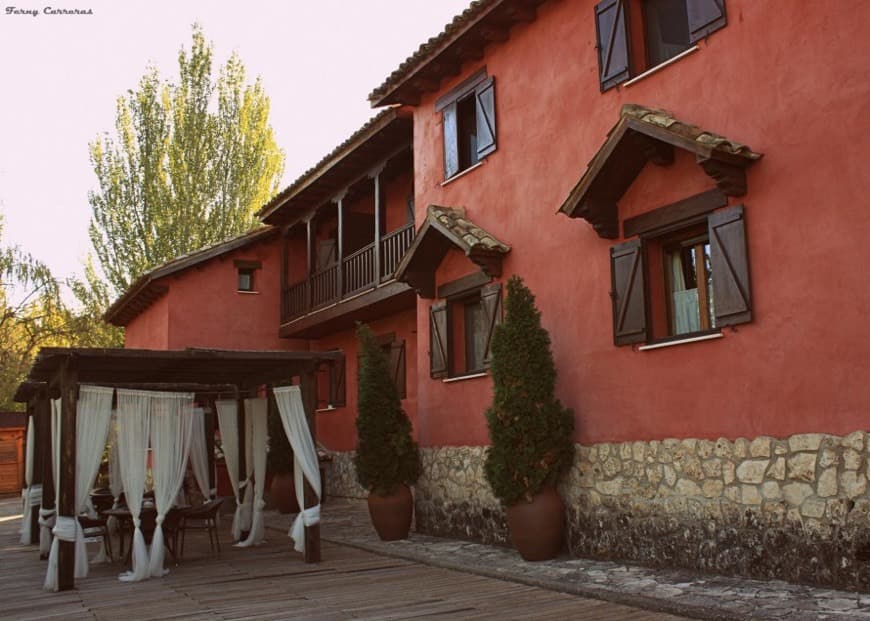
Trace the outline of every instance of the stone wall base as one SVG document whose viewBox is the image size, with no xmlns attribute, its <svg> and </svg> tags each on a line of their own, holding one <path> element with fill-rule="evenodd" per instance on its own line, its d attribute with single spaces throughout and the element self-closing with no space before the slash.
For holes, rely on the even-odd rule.
<svg viewBox="0 0 870 621">
<path fill-rule="evenodd" d="M 688 439 L 577 446 L 574 462 L 560 489 L 566 504 L 567 548 L 572 555 L 767 579 L 777 579 L 864 591 L 870 588 L 870 495 L 868 489 L 870 447 L 865 432 L 859 431 L 842 437 L 822 434 L 802 434 L 779 440 L 768 437 L 708 440 Z M 482 473 L 486 447 L 441 447 L 422 449 L 423 474 L 415 487 L 417 531 L 499 545 L 508 542 L 505 512 L 493 496 Z"/>
</svg>

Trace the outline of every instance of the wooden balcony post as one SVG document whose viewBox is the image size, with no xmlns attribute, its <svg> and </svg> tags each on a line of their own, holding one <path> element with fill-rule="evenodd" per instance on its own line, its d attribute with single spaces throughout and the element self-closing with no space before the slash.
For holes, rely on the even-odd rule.
<svg viewBox="0 0 870 621">
<path fill-rule="evenodd" d="M 284 226 L 281 232 L 282 239 L 281 244 L 281 264 L 280 287 L 280 319 L 282 323 L 289 318 L 289 302 L 288 297 L 289 293 L 288 288 L 289 276 L 288 272 L 289 268 L 288 251 L 289 253 L 289 244 L 288 240 L 289 234 L 289 227 Z"/>
<path fill-rule="evenodd" d="M 382 196 L 380 181 L 380 176 L 385 166 L 386 162 L 382 162 L 378 167 L 373 170 L 371 174 L 374 184 L 374 260 L 374 282 L 375 286 L 379 285 L 381 280 L 381 218 Z"/>
<path fill-rule="evenodd" d="M 307 241 L 306 252 L 307 257 L 306 290 L 305 311 L 309 311 L 312 306 L 312 295 L 313 295 L 311 283 L 312 282 L 313 266 L 312 248 L 313 236 L 312 226 L 313 214 L 306 222 Z"/>
<path fill-rule="evenodd" d="M 346 188 L 342 193 L 337 196 L 335 200 L 337 204 L 337 218 L 338 222 L 337 235 L 337 282 L 338 296 L 339 300 L 343 298 L 344 294 L 344 274 L 343 261 L 344 257 L 343 248 L 343 200 L 347 192 Z"/>
</svg>

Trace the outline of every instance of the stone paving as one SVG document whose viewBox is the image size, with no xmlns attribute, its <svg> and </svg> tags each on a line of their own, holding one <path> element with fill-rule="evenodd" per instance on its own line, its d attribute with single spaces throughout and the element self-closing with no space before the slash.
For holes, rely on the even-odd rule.
<svg viewBox="0 0 870 621">
<path fill-rule="evenodd" d="M 408 540 L 397 542 L 381 542 L 370 525 L 365 501 L 330 498 L 323 508 L 322 537 L 327 540 L 393 557 L 406 559 L 441 567 L 659 611 L 705 619 L 787 619 L 791 620 L 828 619 L 870 619 L 870 595 L 810 587 L 777 581 L 766 582 L 680 571 L 672 571 L 567 557 L 548 562 L 530 563 L 523 561 L 513 549 L 412 533 Z M 286 531 L 290 517 L 267 511 L 267 528 Z"/>
</svg>

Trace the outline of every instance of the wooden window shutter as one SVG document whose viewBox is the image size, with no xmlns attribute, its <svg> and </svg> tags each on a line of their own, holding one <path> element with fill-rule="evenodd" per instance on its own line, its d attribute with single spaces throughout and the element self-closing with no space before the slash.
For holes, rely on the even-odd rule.
<svg viewBox="0 0 870 621">
<path fill-rule="evenodd" d="M 330 367 L 330 404 L 336 407 L 342 407 L 346 405 L 346 367 L 345 358 L 344 357 L 335 361 Z"/>
<path fill-rule="evenodd" d="M 393 341 L 390 345 L 389 359 L 390 367 L 395 385 L 400 399 L 404 399 L 407 395 L 406 384 L 406 368 L 405 345 L 405 340 Z"/>
<path fill-rule="evenodd" d="M 480 295 L 487 328 L 485 344 L 484 365 L 487 369 L 490 365 L 491 359 L 491 348 L 492 338 L 496 326 L 500 324 L 502 320 L 502 287 L 500 283 L 494 283 L 482 286 Z"/>
<path fill-rule="evenodd" d="M 443 378 L 447 376 L 448 372 L 448 364 L 447 345 L 448 341 L 447 324 L 447 303 L 444 301 L 432 305 L 430 309 L 430 376 L 433 378 Z"/>
<path fill-rule="evenodd" d="M 442 109 L 442 119 L 444 143 L 445 178 L 449 178 L 459 172 L 458 120 L 456 103 L 455 102 Z"/>
<path fill-rule="evenodd" d="M 726 25 L 727 21 L 725 6 L 725 0 L 686 0 L 690 40 L 693 44 Z"/>
<path fill-rule="evenodd" d="M 611 293 L 613 312 L 614 341 L 616 345 L 622 345 L 646 341 L 646 317 L 644 271 L 644 265 L 641 241 L 637 239 L 611 247 L 611 268 L 612 288 Z"/>
<path fill-rule="evenodd" d="M 480 160 L 496 150 L 496 119 L 494 85 L 494 78 L 490 77 L 475 88 L 476 106 L 477 156 Z"/>
<path fill-rule="evenodd" d="M 746 323 L 752 320 L 752 309 L 748 257 L 746 243 L 744 209 L 742 205 L 712 213 L 708 219 L 712 274 L 713 303 L 717 327 Z"/>
<path fill-rule="evenodd" d="M 600 90 L 604 92 L 629 78 L 629 63 L 630 55 L 626 8 L 624 0 L 604 0 L 595 6 L 595 13 L 600 85 Z"/>
</svg>

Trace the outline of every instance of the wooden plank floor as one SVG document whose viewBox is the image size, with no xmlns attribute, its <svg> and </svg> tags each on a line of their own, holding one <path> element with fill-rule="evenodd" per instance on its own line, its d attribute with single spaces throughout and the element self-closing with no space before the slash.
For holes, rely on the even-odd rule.
<svg viewBox="0 0 870 621">
<path fill-rule="evenodd" d="M 268 543 L 256 548 L 240 549 L 224 544 L 220 558 L 209 555 L 205 538 L 197 533 L 188 538 L 185 561 L 165 578 L 136 583 L 118 582 L 119 564 L 91 566 L 91 576 L 78 582 L 77 590 L 50 594 L 41 590 L 46 564 L 39 560 L 36 548 L 17 544 L 17 501 L 0 501 L 0 619 L 128 620 L 151 619 L 223 619 L 227 620 L 272 619 L 529 619 L 628 620 L 677 619 L 669 616 L 455 571 L 445 570 L 323 542 L 324 563 L 304 565 L 299 554 L 292 551 L 290 540 L 270 531 Z M 221 541 L 228 542 L 228 532 L 223 532 Z"/>
</svg>

